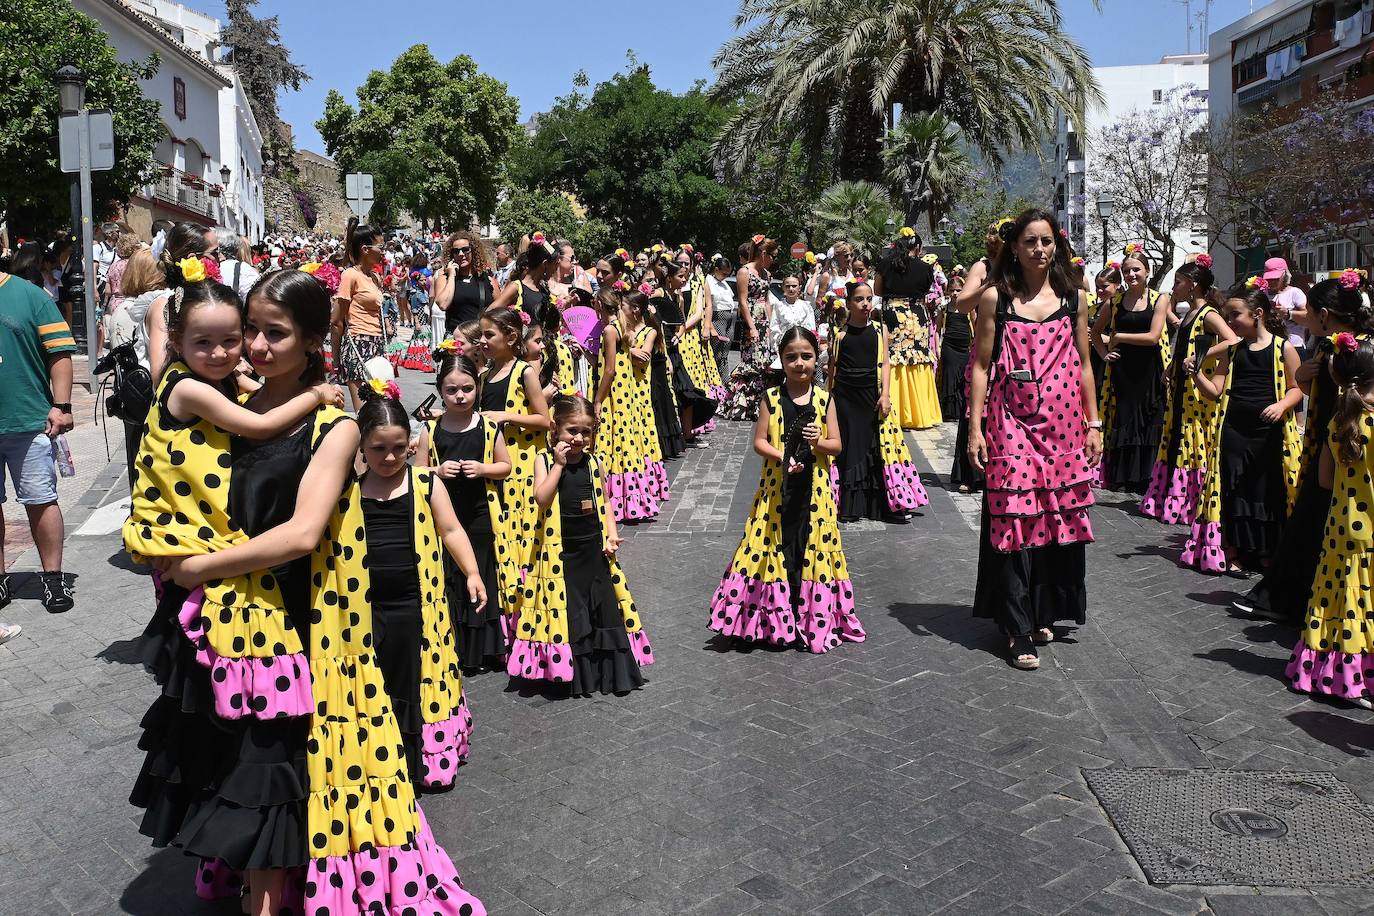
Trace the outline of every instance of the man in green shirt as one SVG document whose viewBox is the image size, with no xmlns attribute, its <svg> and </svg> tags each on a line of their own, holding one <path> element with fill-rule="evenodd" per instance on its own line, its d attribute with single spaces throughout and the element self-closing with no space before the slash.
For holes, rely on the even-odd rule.
<svg viewBox="0 0 1374 916">
<path fill-rule="evenodd" d="M 5 379 L 4 395 L 0 400 L 0 506 L 7 501 L 11 480 L 18 502 L 24 505 L 42 567 L 43 604 L 50 613 L 66 612 L 75 604 L 72 589 L 62 572 L 64 525 L 57 497 L 52 440 L 73 427 L 70 399 L 73 373 L 71 355 L 77 349 L 71 331 L 52 299 L 42 289 L 18 277 L 0 272 L 0 371 Z M 4 515 L 0 508 L 0 609 L 11 601 L 10 575 L 4 573 Z M 14 628 L 0 627 L 0 643 L 12 637 Z"/>
</svg>

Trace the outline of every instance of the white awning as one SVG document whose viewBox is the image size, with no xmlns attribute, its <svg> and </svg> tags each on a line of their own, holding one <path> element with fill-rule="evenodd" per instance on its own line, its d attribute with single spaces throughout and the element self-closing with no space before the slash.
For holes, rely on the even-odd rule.
<svg viewBox="0 0 1374 916">
<path fill-rule="evenodd" d="M 1306 32 L 1310 29 L 1313 12 L 1313 7 L 1307 7 L 1291 13 L 1267 25 L 1244 37 L 1236 44 L 1232 63 L 1239 63 L 1249 59 Z"/>
</svg>

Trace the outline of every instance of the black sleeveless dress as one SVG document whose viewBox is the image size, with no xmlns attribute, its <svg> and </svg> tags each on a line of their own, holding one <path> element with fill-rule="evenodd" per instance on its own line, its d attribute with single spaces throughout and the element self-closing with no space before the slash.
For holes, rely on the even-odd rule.
<svg viewBox="0 0 1374 916">
<path fill-rule="evenodd" d="M 1259 351 L 1253 351 L 1243 342 L 1234 349 L 1227 413 L 1221 429 L 1221 525 L 1224 544 L 1238 551 L 1238 561 L 1251 568 L 1258 568 L 1275 555 L 1287 516 L 1287 498 L 1282 459 L 1283 423 L 1267 423 L 1260 413 L 1275 401 L 1274 353 L 1277 339 Z"/>
<path fill-rule="evenodd" d="M 686 445 L 676 402 L 674 398 L 668 371 L 669 359 L 665 351 L 656 345 L 651 358 L 651 391 L 656 429 L 663 458 L 668 460 L 680 457 L 686 449 Z"/>
<path fill-rule="evenodd" d="M 1109 442 L 1104 443 L 1104 485 L 1108 489 L 1143 493 L 1149 484 L 1162 433 L 1164 389 L 1158 344 L 1145 345 L 1123 344 L 1118 349 L 1119 356 L 1110 366 L 1115 402 L 1115 410 Z M 1116 308 L 1114 333 L 1148 333 L 1153 320 L 1153 308 L 1130 311 Z"/>
<path fill-rule="evenodd" d="M 413 491 L 389 499 L 360 498 L 365 528 L 375 651 L 400 732 L 414 786 L 418 792 L 423 788 L 421 755 L 423 720 L 421 707 L 419 662 L 423 637 L 418 570 L 414 557 L 414 518 Z"/>
<path fill-rule="evenodd" d="M 840 346 L 831 393 L 835 404 L 842 446 L 842 450 L 836 461 L 839 478 L 840 495 L 838 509 L 839 521 L 851 521 L 861 518 L 881 520 L 889 517 L 881 451 L 878 436 L 880 382 L 878 374 L 879 332 L 872 321 L 861 328 L 848 325 Z"/>
<path fill-rule="evenodd" d="M 474 277 L 455 276 L 455 284 L 453 297 L 449 307 L 445 313 L 445 336 L 451 336 L 458 325 L 470 321 L 477 320 L 494 299 L 490 275 L 485 274 Z"/>
<path fill-rule="evenodd" d="M 562 559 L 567 597 L 569 642 L 573 653 L 573 678 L 570 691 L 574 695 L 588 695 L 594 692 L 623 694 L 642 686 L 645 680 L 631 650 L 621 611 L 612 585 L 610 567 L 604 552 L 603 532 L 600 517 L 592 507 L 594 497 L 590 465 L 585 456 L 579 462 L 566 464 L 559 477 L 558 492 L 562 545 Z"/>
<path fill-rule="evenodd" d="M 486 481 L 480 478 L 472 479 L 461 476 L 442 480 L 457 516 L 472 546 L 477 566 L 487 592 L 487 605 L 480 611 L 468 600 L 465 579 L 455 561 L 444 551 L 444 566 L 449 607 L 455 624 L 460 667 L 466 673 L 482 670 L 505 670 L 506 642 L 502 626 L 503 608 L 498 582 L 495 543 L 486 493 Z M 434 426 L 434 445 L 440 461 L 483 461 L 485 448 L 483 428 L 480 423 L 465 431 L 449 433 L 439 422 Z"/>
<path fill-rule="evenodd" d="M 811 529 L 812 467 L 815 462 L 815 453 L 807 446 L 797 453 L 805 469 L 796 473 L 788 473 L 784 467 L 782 491 L 781 524 L 781 554 L 789 584 L 794 611 L 800 606 L 803 592 L 801 575 Z M 779 402 L 781 406 L 785 450 L 788 434 L 798 424 L 804 406 L 796 404 L 783 386 L 780 391 Z M 814 408 L 814 388 L 805 404 L 812 422 L 818 422 Z"/>
</svg>

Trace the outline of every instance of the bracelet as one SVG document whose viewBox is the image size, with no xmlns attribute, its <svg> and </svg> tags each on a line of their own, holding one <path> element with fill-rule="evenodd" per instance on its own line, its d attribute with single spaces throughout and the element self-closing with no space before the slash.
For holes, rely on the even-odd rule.
<svg viewBox="0 0 1374 916">
<path fill-rule="evenodd" d="M 52 407 L 59 410 L 60 412 L 70 414 L 72 411 L 72 406 L 70 402 L 66 402 L 62 403 L 56 403 L 52 404 Z"/>
<path fill-rule="evenodd" d="M 1096 420 L 1092 421 L 1088 421 L 1086 425 L 1089 430 L 1101 430 L 1103 427 L 1103 422 L 1100 420 Z"/>
</svg>

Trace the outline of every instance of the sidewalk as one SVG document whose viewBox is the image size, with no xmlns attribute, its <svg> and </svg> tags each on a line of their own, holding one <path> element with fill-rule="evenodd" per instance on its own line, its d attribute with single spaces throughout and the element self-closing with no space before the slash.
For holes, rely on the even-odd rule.
<svg viewBox="0 0 1374 916">
<path fill-rule="evenodd" d="M 908 526 L 845 526 L 843 538 L 867 639 L 822 656 L 775 650 L 735 651 L 706 630 L 708 600 L 739 538 L 759 471 L 746 424 L 722 423 L 706 448 L 672 463 L 672 514 L 651 525 L 627 526 L 622 562 L 657 658 L 646 688 L 622 699 L 562 700 L 510 689 L 506 677 L 489 673 L 464 682 L 474 719 L 473 754 L 454 791 L 422 801 L 436 834 L 493 916 L 544 914 L 916 914 L 1199 913 L 1294 916 L 1370 912 L 1368 887 L 1264 887 L 1271 875 L 1225 883 L 1151 884 L 1087 780 L 1128 766 L 1179 775 L 1274 771 L 1342 781 L 1367 804 L 1374 801 L 1374 715 L 1292 694 L 1280 676 L 1295 634 L 1275 625 L 1231 616 L 1226 602 L 1244 583 L 1200 577 L 1172 563 L 1173 532 L 1106 499 L 1093 514 L 1088 625 L 1042 651 L 1043 669 L 1029 674 L 1007 666 L 994 628 L 968 615 L 978 543 L 965 504 L 940 488 L 942 429 L 914 436 L 932 451 L 922 470 L 933 504 Z M 0 654 L 0 911 L 19 913 L 233 914 L 232 904 L 205 905 L 192 895 L 192 862 L 175 850 L 151 850 L 126 799 L 140 764 L 138 723 L 157 691 L 137 662 L 136 642 L 153 605 L 148 578 L 130 567 L 108 522 L 120 510 L 106 508 L 68 539 L 68 568 L 78 574 L 76 610 L 48 617 L 35 600 L 17 600 L 5 614 L 26 631 Z M 1374 829 L 1348 831 L 1332 822 L 1309 861 L 1353 873 L 1374 867 Z M 1290 843 L 1262 837 L 1238 843 L 1237 876 Z M 119 479 L 97 472 L 83 507 L 117 504 Z M 1145 812 L 1169 824 L 1196 813 L 1184 804 L 1150 801 Z M 404 381 L 409 405 L 424 386 L 418 376 Z"/>
</svg>

